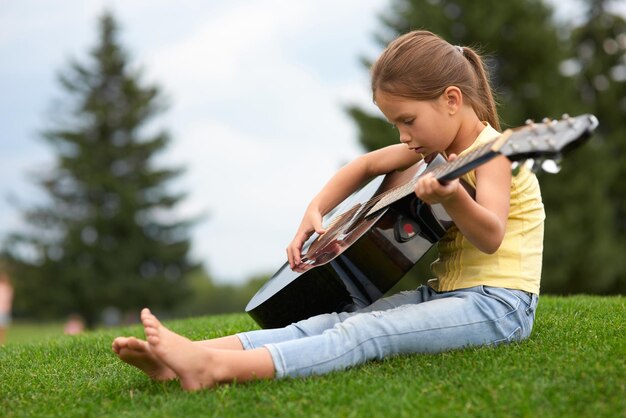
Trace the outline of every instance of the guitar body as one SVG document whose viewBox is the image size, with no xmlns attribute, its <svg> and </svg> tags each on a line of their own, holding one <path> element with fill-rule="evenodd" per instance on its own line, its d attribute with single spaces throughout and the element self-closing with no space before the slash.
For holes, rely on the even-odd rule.
<svg viewBox="0 0 626 418">
<path fill-rule="evenodd" d="M 334 312 L 353 311 L 371 304 L 396 284 L 443 235 L 452 223 L 447 215 L 440 206 L 431 207 L 421 202 L 413 195 L 409 195 L 369 216 L 364 216 L 363 203 L 369 201 L 372 197 L 418 176 L 425 170 L 426 164 L 419 162 L 407 170 L 378 177 L 341 204 L 333 216 L 324 238 L 315 235 L 306 243 L 302 254 L 310 260 L 303 272 L 293 272 L 286 262 L 256 294 L 247 305 L 246 312 L 263 328 L 281 327 L 318 314 Z M 428 166 L 441 164 L 444 160 L 439 157 Z"/>
</svg>

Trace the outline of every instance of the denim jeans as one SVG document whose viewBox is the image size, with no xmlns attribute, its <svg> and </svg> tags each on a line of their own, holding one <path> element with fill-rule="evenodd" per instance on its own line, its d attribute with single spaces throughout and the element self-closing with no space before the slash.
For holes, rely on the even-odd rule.
<svg viewBox="0 0 626 418">
<path fill-rule="evenodd" d="M 318 315 L 282 328 L 253 331 L 237 334 L 245 349 L 266 347 L 272 355 L 277 378 L 315 375 L 343 369 L 372 360 L 399 354 L 420 353 L 435 353 L 468 347 L 491 345 L 523 340 L 531 334 L 538 297 L 522 291 L 483 286 L 446 292 L 437 292 L 427 286 L 421 286 L 415 290 L 402 292 L 379 300 L 367 307 L 352 313 L 345 312 Z"/>
</svg>

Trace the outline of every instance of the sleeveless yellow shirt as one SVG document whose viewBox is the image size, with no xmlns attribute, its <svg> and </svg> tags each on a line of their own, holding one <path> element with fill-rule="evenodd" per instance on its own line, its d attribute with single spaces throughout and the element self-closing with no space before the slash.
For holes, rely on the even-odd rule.
<svg viewBox="0 0 626 418">
<path fill-rule="evenodd" d="M 456 226 L 452 226 L 438 243 L 439 258 L 430 266 L 436 278 L 428 282 L 436 291 L 447 291 L 483 285 L 523 290 L 530 293 L 539 294 L 542 263 L 544 224 L 545 214 L 538 181 L 532 170 L 523 167 L 518 174 L 512 177 L 510 207 L 504 239 L 498 250 L 492 254 L 481 252 L 462 235 Z M 473 144 L 460 155 L 468 152 L 500 135 L 495 129 L 487 125 Z M 476 187 L 476 173 L 472 171 L 461 177 L 472 187 Z"/>
</svg>

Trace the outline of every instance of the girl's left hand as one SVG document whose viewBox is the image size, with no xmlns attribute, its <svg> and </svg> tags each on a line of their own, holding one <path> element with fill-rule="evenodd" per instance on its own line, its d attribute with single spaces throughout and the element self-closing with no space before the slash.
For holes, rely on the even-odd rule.
<svg viewBox="0 0 626 418">
<path fill-rule="evenodd" d="M 415 189 L 415 193 L 419 199 L 428 204 L 432 204 L 443 203 L 453 198 L 457 193 L 459 186 L 459 180 L 457 179 L 450 181 L 445 184 L 441 184 L 433 175 L 429 173 L 420 178 L 417 183 Z M 452 161 L 457 158 L 455 154 L 450 154 L 448 160 Z"/>
</svg>

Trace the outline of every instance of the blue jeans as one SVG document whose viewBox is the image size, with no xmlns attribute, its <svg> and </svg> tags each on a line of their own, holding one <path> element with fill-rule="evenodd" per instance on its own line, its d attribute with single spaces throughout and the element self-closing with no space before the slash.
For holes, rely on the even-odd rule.
<svg viewBox="0 0 626 418">
<path fill-rule="evenodd" d="M 259 330 L 237 334 L 246 350 L 265 346 L 272 355 L 277 378 L 315 375 L 343 369 L 375 359 L 381 359 L 392 355 L 414 353 L 434 353 L 474 346 L 492 345 L 523 340 L 531 334 L 538 297 L 522 291 L 483 286 L 447 292 L 437 292 L 427 286 L 421 286 L 413 291 L 405 291 L 377 301 L 365 308 L 353 313 L 344 312 L 318 315 L 283 328 Z"/>
</svg>

